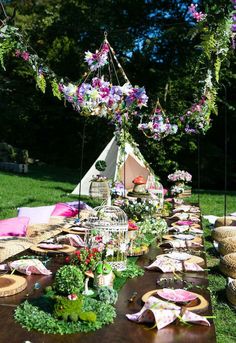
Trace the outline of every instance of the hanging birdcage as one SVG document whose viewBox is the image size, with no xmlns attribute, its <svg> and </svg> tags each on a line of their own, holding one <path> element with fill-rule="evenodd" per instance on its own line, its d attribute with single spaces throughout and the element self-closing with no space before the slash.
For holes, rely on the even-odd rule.
<svg viewBox="0 0 236 343">
<path fill-rule="evenodd" d="M 103 251 L 103 255 L 105 260 L 112 266 L 112 268 L 120 271 L 126 269 L 127 257 L 127 251 L 128 247 L 127 243 L 128 223 L 128 219 L 126 214 L 123 210 L 118 207 L 114 206 L 99 206 L 94 209 L 93 213 L 89 216 L 86 224 L 89 229 L 89 234 L 87 240 L 87 244 L 92 248 L 97 248 Z"/>
</svg>

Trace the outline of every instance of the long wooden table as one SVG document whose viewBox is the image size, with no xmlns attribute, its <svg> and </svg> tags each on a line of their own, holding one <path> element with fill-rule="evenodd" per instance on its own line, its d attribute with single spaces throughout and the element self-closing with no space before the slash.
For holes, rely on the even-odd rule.
<svg viewBox="0 0 236 343">
<path fill-rule="evenodd" d="M 160 287 L 157 283 L 162 277 L 167 279 L 165 287 L 183 288 L 185 280 L 193 284 L 207 287 L 208 283 L 207 272 L 194 273 L 190 272 L 183 274 L 183 280 L 172 280 L 172 273 L 168 273 L 164 274 L 156 271 L 145 271 L 144 276 L 133 279 L 129 279 L 120 292 L 118 301 L 116 305 L 117 316 L 113 324 L 105 326 L 101 329 L 87 334 L 59 335 L 52 335 L 39 333 L 34 331 L 29 332 L 16 323 L 13 317 L 14 307 L 0 305 L 1 316 L 0 317 L 0 325 L 1 329 L 0 338 L 0 343 L 21 343 L 28 341 L 35 343 L 70 343 L 74 342 L 87 343 L 119 343 L 186 343 L 212 343 L 216 342 L 215 331 L 214 325 L 210 319 L 211 325 L 210 327 L 199 325 L 184 326 L 179 323 L 175 323 L 168 326 L 159 331 L 155 328 L 149 330 L 146 325 L 134 323 L 126 319 L 125 314 L 138 312 L 143 305 L 141 299 L 142 295 L 149 291 Z M 3 304 L 15 305 L 21 303 L 32 290 L 34 286 L 35 282 L 40 282 L 43 288 L 52 283 L 53 276 L 47 276 L 33 275 L 27 277 L 28 285 L 27 289 L 17 295 L 4 298 L 0 298 L 0 303 Z M 156 247 L 152 247 L 148 253 L 139 258 L 138 263 L 141 266 L 149 265 L 154 259 L 156 255 L 163 252 Z M 51 259 L 47 267 L 54 272 L 62 265 L 63 258 L 58 256 Z M 205 296 L 210 303 L 210 298 L 209 293 L 206 288 L 200 290 L 197 288 L 192 290 Z M 31 294 L 29 298 L 39 297 L 41 290 L 37 290 Z M 134 302 L 130 303 L 128 300 L 134 292 L 138 292 Z M 208 310 L 204 315 L 212 315 L 211 305 Z M 32 255 L 31 251 L 27 252 Z"/>
</svg>

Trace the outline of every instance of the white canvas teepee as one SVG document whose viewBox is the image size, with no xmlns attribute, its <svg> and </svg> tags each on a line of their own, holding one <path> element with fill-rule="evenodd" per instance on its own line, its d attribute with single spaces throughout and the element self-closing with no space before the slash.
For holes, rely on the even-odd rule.
<svg viewBox="0 0 236 343">
<path fill-rule="evenodd" d="M 98 174 L 98 171 L 96 170 L 95 165 L 98 160 L 105 160 L 107 165 L 106 170 L 103 172 L 99 173 L 100 175 L 105 176 L 109 179 L 116 181 L 121 181 L 125 186 L 126 190 L 130 190 L 134 187 L 132 182 L 134 178 L 140 175 L 147 179 L 150 174 L 155 175 L 151 169 L 145 161 L 137 146 L 134 142 L 132 143 L 126 142 L 124 150 L 117 144 L 114 136 L 85 175 L 81 181 L 81 194 L 85 195 L 89 195 L 89 191 L 90 183 L 93 177 Z M 80 185 L 79 183 L 73 191 L 72 194 L 79 194 L 80 189 Z"/>
</svg>

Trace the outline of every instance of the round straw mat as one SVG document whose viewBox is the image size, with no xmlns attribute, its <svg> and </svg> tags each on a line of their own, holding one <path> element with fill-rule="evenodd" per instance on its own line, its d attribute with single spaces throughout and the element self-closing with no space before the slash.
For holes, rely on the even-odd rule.
<svg viewBox="0 0 236 343">
<path fill-rule="evenodd" d="M 232 216 L 227 216 L 225 217 L 220 217 L 216 219 L 215 223 L 215 227 L 226 226 L 236 226 L 236 217 Z"/>
<path fill-rule="evenodd" d="M 15 275 L 4 275 L 0 276 L 0 297 L 4 297 L 13 295 L 18 293 L 24 290 L 27 286 L 27 282 L 25 278 L 21 276 Z"/>
<path fill-rule="evenodd" d="M 226 295 L 228 300 L 232 305 L 236 306 L 236 280 L 232 280 L 234 281 L 231 281 L 228 285 L 226 289 Z"/>
<path fill-rule="evenodd" d="M 1 237 L 0 242 L 0 262 L 2 262 L 10 257 L 15 255 L 29 248 L 32 244 L 27 238 L 21 237 L 16 237 L 9 236 L 5 237 Z"/>
<path fill-rule="evenodd" d="M 236 253 L 230 253 L 221 258 L 220 262 L 219 267 L 222 273 L 232 278 L 236 279 Z"/>
<path fill-rule="evenodd" d="M 236 252 L 236 236 L 232 237 L 230 237 L 226 238 L 219 242 L 218 249 L 218 250 L 221 255 L 225 255 Z"/>
<path fill-rule="evenodd" d="M 211 232 L 213 240 L 220 242 L 221 241 L 226 238 L 231 237 L 232 237 L 236 236 L 236 226 L 220 226 L 222 227 L 218 227 L 212 230 L 212 232 Z"/>
<path fill-rule="evenodd" d="M 190 302 L 189 305 L 181 306 L 185 308 L 186 308 L 192 312 L 197 313 L 205 312 L 208 309 L 209 303 L 203 296 L 197 293 L 191 292 L 197 296 L 196 303 Z M 147 301 L 150 296 L 158 295 L 157 294 L 157 289 L 145 293 L 142 297 L 142 301 L 145 302 Z"/>
</svg>

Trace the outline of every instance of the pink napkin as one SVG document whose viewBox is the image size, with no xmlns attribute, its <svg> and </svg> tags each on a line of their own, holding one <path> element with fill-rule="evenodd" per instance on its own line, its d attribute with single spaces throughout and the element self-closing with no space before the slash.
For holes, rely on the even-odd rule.
<svg viewBox="0 0 236 343">
<path fill-rule="evenodd" d="M 200 219 L 196 218 L 192 218 L 191 220 L 180 220 L 174 223 L 176 225 L 187 225 L 191 226 L 192 225 L 200 222 Z"/>
<path fill-rule="evenodd" d="M 149 270 L 156 269 L 156 268 L 160 269 L 163 273 L 170 272 L 190 271 L 203 271 L 203 270 L 198 264 L 194 263 L 190 263 L 186 261 L 180 261 L 176 259 L 169 258 L 166 256 L 160 256 L 150 265 L 146 267 L 145 268 Z"/>
<path fill-rule="evenodd" d="M 28 275 L 35 274 L 39 274 L 48 275 L 52 274 L 52 272 L 46 268 L 40 260 L 36 259 L 19 259 L 21 260 L 16 260 L 12 262 L 9 263 L 9 265 L 12 270 L 16 270 L 24 274 Z"/>
<path fill-rule="evenodd" d="M 66 235 L 57 237 L 57 242 L 64 243 L 64 244 L 68 244 L 75 247 L 84 247 L 85 245 L 84 241 L 83 241 L 79 235 L 73 234 L 68 234 Z"/>
<path fill-rule="evenodd" d="M 209 321 L 205 318 L 190 311 L 186 309 L 183 314 L 181 307 L 174 304 L 174 303 L 163 301 L 152 296 L 145 302 L 145 303 L 142 309 L 138 312 L 134 314 L 126 314 L 126 317 L 130 320 L 139 323 L 143 322 L 144 323 L 149 323 L 156 322 L 157 328 L 159 330 L 170 324 L 176 320 L 177 318 L 181 317 L 184 321 L 207 326 L 211 326 L 210 325 Z"/>
</svg>

